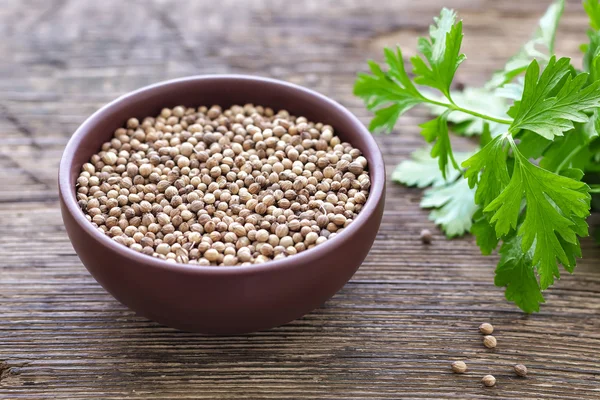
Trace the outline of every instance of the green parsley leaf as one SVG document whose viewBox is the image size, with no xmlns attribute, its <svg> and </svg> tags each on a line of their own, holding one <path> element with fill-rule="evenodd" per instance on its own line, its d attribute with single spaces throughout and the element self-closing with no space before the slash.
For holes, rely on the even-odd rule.
<svg viewBox="0 0 600 400">
<path fill-rule="evenodd" d="M 575 168 L 584 170 L 590 160 L 591 154 L 589 148 L 590 137 L 582 124 L 578 124 L 574 129 L 564 136 L 556 138 L 550 145 L 544 153 L 544 157 L 540 161 L 539 165 L 543 168 L 550 171 L 561 174 L 561 172 L 570 168 Z"/>
<path fill-rule="evenodd" d="M 434 119 L 420 125 L 419 125 L 422 129 L 421 133 L 425 140 L 429 143 L 435 142 L 431 151 L 431 157 L 438 158 L 438 164 L 443 177 L 446 178 L 449 161 L 458 171 L 459 167 L 455 159 L 451 147 L 447 122 L 447 117 L 450 111 L 446 111 L 446 112 Z"/>
<path fill-rule="evenodd" d="M 438 162 L 430 156 L 430 149 L 422 148 L 415 151 L 411 154 L 411 159 L 401 162 L 395 169 L 392 174 L 391 179 L 395 182 L 403 184 L 407 186 L 415 186 L 419 188 L 424 188 L 430 186 L 436 187 L 444 185 L 457 179 L 460 175 L 460 171 L 452 169 L 448 171 L 445 180 L 438 166 Z M 470 153 L 455 152 L 454 156 L 459 162 L 468 158 Z"/>
<path fill-rule="evenodd" d="M 497 247 L 499 242 L 499 238 L 497 238 L 494 228 L 489 222 L 487 217 L 483 213 L 481 208 L 479 207 L 473 216 L 473 224 L 470 231 L 475 235 L 477 246 L 478 244 L 483 255 L 490 255 Z"/>
<path fill-rule="evenodd" d="M 562 58 L 557 61 L 552 57 L 540 77 L 539 64 L 534 60 L 528 68 L 525 77 L 524 93 L 522 99 L 511 108 L 514 120 L 510 128 L 511 131 L 530 130 L 550 140 L 557 136 L 562 136 L 564 131 L 573 129 L 573 122 L 585 122 L 589 119 L 585 112 L 590 111 L 600 106 L 600 81 L 584 87 L 588 78 L 588 74 L 582 73 L 572 77 L 568 58 Z"/>
<path fill-rule="evenodd" d="M 583 71 L 590 73 L 589 84 L 600 79 L 600 31 L 593 31 L 589 30 L 588 33 L 589 40 L 589 44 L 582 45 L 582 50 L 584 51 L 583 62 Z"/>
<path fill-rule="evenodd" d="M 488 124 L 487 122 L 483 124 L 483 130 L 481 134 L 480 141 L 480 146 L 484 147 L 489 143 L 491 142 L 493 138 L 489 127 L 489 122 Z"/>
<path fill-rule="evenodd" d="M 538 312 L 540 303 L 544 303 L 545 301 L 536 277 L 533 265 L 533 256 L 531 250 L 523 251 L 523 247 L 520 236 L 514 234 L 505 239 L 500 251 L 500 260 L 495 272 L 495 285 L 501 287 L 506 287 L 505 294 L 506 299 L 513 302 L 527 313 Z"/>
<path fill-rule="evenodd" d="M 385 49 L 385 57 L 389 69 L 387 73 L 382 70 L 378 64 L 373 61 L 368 61 L 372 74 L 360 73 L 354 87 L 354 94 L 363 99 L 368 109 L 374 112 L 375 116 L 369 126 L 370 130 L 376 132 L 382 131 L 391 132 L 399 117 L 414 106 L 423 102 L 424 98 L 412 83 L 404 68 L 401 50 L 398 48 L 395 54 L 391 49 Z"/>
<path fill-rule="evenodd" d="M 500 87 L 494 90 L 494 95 L 504 98 L 514 100 L 519 100 L 523 97 L 524 83 L 523 77 L 519 77 L 513 82 L 507 83 Z"/>
<path fill-rule="evenodd" d="M 590 77 L 589 82 L 593 82 L 598 81 L 600 80 L 600 48 L 599 48 L 590 65 L 589 68 Z"/>
<path fill-rule="evenodd" d="M 587 34 L 590 42 L 583 45 L 584 52 L 583 63 L 583 69 L 585 72 L 589 72 L 593 69 L 592 64 L 593 59 L 600 53 L 600 31 L 593 31 L 589 30 Z"/>
<path fill-rule="evenodd" d="M 381 131 L 389 133 L 392 131 L 396 123 L 402 112 L 402 105 L 396 103 L 387 107 L 381 108 L 374 111 L 375 115 L 371 121 L 369 125 L 369 130 L 376 132 Z"/>
<path fill-rule="evenodd" d="M 518 145 L 519 149 L 523 155 L 527 158 L 537 159 L 541 157 L 547 149 L 553 142 L 533 132 L 529 131 L 523 131 L 517 136 L 521 142 Z"/>
<path fill-rule="evenodd" d="M 587 138 L 589 144 L 596 138 L 600 137 L 600 109 L 596 109 L 593 114 L 589 121 L 585 124 L 583 131 Z"/>
<path fill-rule="evenodd" d="M 545 289 L 554 282 L 554 277 L 559 277 L 557 259 L 568 269 L 574 267 L 573 253 L 580 254 L 578 236 L 587 236 L 587 228 L 585 218 L 589 215 L 590 201 L 589 188 L 585 183 L 549 172 L 533 164 L 520 153 L 511 138 L 508 136 L 515 158 L 515 166 L 509 183 L 499 196 L 490 203 L 483 211 L 491 214 L 490 223 L 494 225 L 498 237 L 505 235 L 516 229 L 524 200 L 526 206 L 525 217 L 517 233 L 522 239 L 522 250 L 526 252 L 533 248 L 532 264 L 538 266 L 541 288 Z M 480 180 L 479 186 L 489 186 L 492 182 Z"/>
<path fill-rule="evenodd" d="M 393 181 L 409 186 L 415 186 L 422 188 L 429 186 L 433 186 L 431 190 L 426 191 L 421 203 L 421 208 L 436 208 L 430 212 L 430 219 L 440 225 L 448 237 L 458 236 L 468 232 L 471 225 L 472 215 L 476 207 L 473 201 L 474 190 L 470 189 L 465 180 L 456 178 L 460 178 L 460 172 L 454 169 L 449 171 L 445 180 L 439 168 L 437 161 L 430 156 L 430 149 L 422 148 L 412 152 L 410 160 L 404 161 L 398 165 L 392 174 Z M 455 155 L 457 162 L 462 162 L 472 154 L 458 151 Z"/>
<path fill-rule="evenodd" d="M 600 2 L 597 0 L 584 0 L 583 5 L 584 9 L 588 15 L 590 20 L 590 25 L 592 29 L 596 30 L 600 30 Z"/>
<path fill-rule="evenodd" d="M 475 197 L 475 202 L 484 207 L 497 198 L 509 183 L 510 179 L 506 162 L 507 150 L 505 143 L 504 135 L 496 137 L 484 147 L 471 157 L 462 163 L 462 167 L 467 169 L 464 175 L 472 189 L 477 186 Z"/>
<path fill-rule="evenodd" d="M 423 55 L 425 59 L 418 55 L 411 58 L 416 83 L 432 87 L 441 91 L 448 99 L 450 95 L 450 87 L 456 71 L 459 65 L 464 61 L 465 57 L 460 51 L 463 36 L 462 31 L 462 22 L 455 23 L 456 15 L 454 11 L 443 8 L 438 18 L 434 18 L 434 24 L 430 26 L 430 38 L 419 38 L 418 45 L 418 49 Z"/>
<path fill-rule="evenodd" d="M 503 70 L 497 71 L 486 85 L 487 89 L 498 88 L 511 81 L 517 76 L 526 71 L 527 68 L 534 59 L 540 60 L 544 63 L 549 60 L 550 56 L 554 51 L 554 43 L 559 21 L 563 13 L 565 4 L 564 0 L 558 0 L 550 5 L 543 17 L 539 20 L 539 25 L 532 39 L 524 45 L 520 52 L 508 61 Z"/>
<path fill-rule="evenodd" d="M 554 52 L 554 44 L 559 22 L 564 10 L 565 4 L 565 0 L 558 0 L 549 6 L 546 12 L 539 22 L 539 26 L 533 38 L 539 38 L 539 42 L 530 44 L 528 45 L 534 47 L 539 43 L 548 49 L 548 53 L 551 54 Z"/>
<path fill-rule="evenodd" d="M 592 184 L 594 174 L 600 176 L 600 32 L 589 32 L 590 44 L 583 47 L 585 73 L 578 73 L 568 59 L 552 56 L 557 25 L 564 8 L 564 0 L 557 0 L 548 8 L 532 40 L 481 90 L 468 89 L 462 93 L 450 92 L 451 83 L 458 67 L 465 58 L 461 53 L 462 27 L 453 11 L 443 9 L 430 28 L 430 37 L 418 39 L 419 54 L 411 59 L 415 76 L 412 82 L 405 70 L 401 51 L 385 49 L 386 72 L 374 62 L 370 62 L 371 74 L 359 74 L 354 91 L 375 115 L 369 127 L 374 131 L 391 131 L 401 115 L 414 106 L 422 103 L 433 105 L 436 118 L 421 125 L 423 137 L 432 145 L 431 154 L 436 160 L 427 157 L 424 150 L 399 165 L 391 176 L 395 181 L 420 187 L 435 186 L 424 194 L 421 206 L 432 209 L 430 216 L 451 237 L 472 230 L 484 255 L 492 253 L 501 241 L 500 262 L 496 271 L 496 285 L 506 286 L 506 297 L 527 312 L 537 311 L 544 300 L 541 293 L 559 277 L 558 263 L 571 273 L 582 250 L 578 239 L 589 234 L 586 219 L 589 215 L 592 196 L 599 188 L 590 189 L 581 179 Z M 462 162 L 466 180 L 461 179 L 457 159 L 464 159 L 452 153 L 448 123 L 461 135 L 480 135 L 481 149 Z M 599 0 L 586 0 L 585 5 L 593 28 L 598 30 Z M 446 99 L 426 98 L 414 84 L 420 84 L 439 90 Z M 515 100 L 507 112 L 504 98 Z"/>
<path fill-rule="evenodd" d="M 469 187 L 466 179 L 460 179 L 445 186 L 432 188 L 424 192 L 424 196 L 420 205 L 423 208 L 436 208 L 429 214 L 429 219 L 441 226 L 443 230 L 449 238 L 462 235 L 468 232 L 471 228 L 473 215 L 478 208 L 474 202 L 474 190 Z"/>
<path fill-rule="evenodd" d="M 569 169 L 564 169 L 562 170 L 560 175 L 573 179 L 577 181 L 581 181 L 584 175 L 584 174 L 583 170 L 575 168 L 567 168 Z M 592 193 L 591 186 L 588 190 L 589 193 Z"/>
</svg>

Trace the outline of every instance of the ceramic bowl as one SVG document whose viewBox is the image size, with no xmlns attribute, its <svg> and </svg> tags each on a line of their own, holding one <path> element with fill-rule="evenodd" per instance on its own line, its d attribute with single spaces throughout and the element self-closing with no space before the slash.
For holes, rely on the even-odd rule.
<svg viewBox="0 0 600 400">
<path fill-rule="evenodd" d="M 124 95 L 98 110 L 79 127 L 66 146 L 59 168 L 59 187 L 62 215 L 70 241 L 82 262 L 96 280 L 119 301 L 139 314 L 165 325 L 188 331 L 218 334 L 234 334 L 268 329 L 296 319 L 320 306 L 331 297 L 352 277 L 367 255 L 374 241 L 381 221 L 384 203 L 385 175 L 382 155 L 372 136 L 360 121 L 345 108 L 327 97 L 302 87 L 281 81 L 251 76 L 224 75 L 187 77 L 155 84 Z M 339 136 L 361 150 L 367 159 L 372 184 L 367 202 L 355 220 L 342 232 L 326 242 L 299 254 L 257 265 L 225 267 L 174 264 L 144 255 L 119 244 L 102 234 L 87 221 L 76 200 L 75 183 L 81 167 L 128 118 L 157 115 L 163 107 L 212 105 L 217 104 L 223 107 L 248 103 L 288 110 L 295 115 L 332 125 Z"/>
</svg>

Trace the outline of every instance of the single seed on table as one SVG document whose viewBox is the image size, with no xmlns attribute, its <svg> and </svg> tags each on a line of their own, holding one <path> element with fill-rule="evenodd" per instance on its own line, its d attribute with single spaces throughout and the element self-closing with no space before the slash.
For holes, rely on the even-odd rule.
<svg viewBox="0 0 600 400">
<path fill-rule="evenodd" d="M 433 236 L 431 232 L 427 229 L 423 229 L 420 234 L 420 238 L 423 244 L 430 244 L 432 241 Z"/>
<path fill-rule="evenodd" d="M 527 370 L 526 366 L 522 364 L 518 364 L 514 366 L 514 370 L 517 375 L 521 377 L 525 377 L 526 376 L 528 371 Z"/>
<path fill-rule="evenodd" d="M 482 383 L 487 387 L 492 387 L 496 384 L 496 380 L 494 376 L 490 375 L 487 375 L 482 378 Z"/>
<path fill-rule="evenodd" d="M 484 335 L 483 342 L 484 346 L 491 349 L 491 348 L 495 348 L 497 344 L 497 341 L 495 337 L 491 335 L 486 335 L 485 337 Z"/>
<path fill-rule="evenodd" d="M 462 361 L 454 361 L 451 366 L 453 371 L 453 372 L 461 374 L 467 372 L 468 369 L 466 363 Z"/>
<path fill-rule="evenodd" d="M 494 327 L 489 323 L 483 323 L 479 326 L 479 330 L 482 334 L 486 335 L 490 335 L 493 333 L 494 329 Z"/>
</svg>

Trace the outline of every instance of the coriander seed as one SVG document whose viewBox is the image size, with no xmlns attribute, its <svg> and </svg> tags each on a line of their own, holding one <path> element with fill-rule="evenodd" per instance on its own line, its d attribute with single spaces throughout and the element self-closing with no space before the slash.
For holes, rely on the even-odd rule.
<svg viewBox="0 0 600 400">
<path fill-rule="evenodd" d="M 456 361 L 452 363 L 451 367 L 454 373 L 457 373 L 462 374 L 466 372 L 467 372 L 468 369 L 466 363 L 462 361 Z"/>
<path fill-rule="evenodd" d="M 487 387 L 492 387 L 496 384 L 496 380 L 494 376 L 490 375 L 487 375 L 482 378 L 482 383 Z"/>
<path fill-rule="evenodd" d="M 525 377 L 526 376 L 528 371 L 526 366 L 522 364 L 518 364 L 514 366 L 514 370 L 517 375 L 521 377 Z"/>
<path fill-rule="evenodd" d="M 111 165 L 111 166 L 115 164 L 117 160 L 117 156 L 115 153 L 111 152 L 106 152 L 102 157 L 102 161 L 107 165 Z"/>
<path fill-rule="evenodd" d="M 430 230 L 426 229 L 423 229 L 420 234 L 420 238 L 423 244 L 429 244 L 432 242 L 433 236 Z"/>
<path fill-rule="evenodd" d="M 479 326 L 479 330 L 482 334 L 486 335 L 490 335 L 493 333 L 494 329 L 494 327 L 489 323 L 483 323 Z"/>
<path fill-rule="evenodd" d="M 484 346 L 491 349 L 496 347 L 497 343 L 497 341 L 495 337 L 491 335 L 486 335 L 485 337 L 484 335 L 483 342 Z"/>
<path fill-rule="evenodd" d="M 129 118 L 82 168 L 76 183 L 78 204 L 91 224 L 116 242 L 140 253 L 170 262 L 227 266 L 255 264 L 286 257 L 325 243 L 352 223 L 368 199 L 370 184 L 367 160 L 360 151 L 336 136 L 331 126 L 312 122 L 301 116 L 292 116 L 286 109 L 275 113 L 272 109 L 248 104 L 223 110 L 220 106 L 189 108 L 181 106 L 163 108 L 157 117 Z"/>
</svg>

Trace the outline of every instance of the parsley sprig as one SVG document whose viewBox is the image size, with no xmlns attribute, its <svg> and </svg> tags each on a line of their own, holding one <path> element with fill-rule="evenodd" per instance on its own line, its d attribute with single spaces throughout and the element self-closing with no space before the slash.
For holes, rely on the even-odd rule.
<svg viewBox="0 0 600 400">
<path fill-rule="evenodd" d="M 400 116 L 417 105 L 428 105 L 438 116 L 420 125 L 421 134 L 430 146 L 430 156 L 437 161 L 437 171 L 421 151 L 414 154 L 414 159 L 400 164 L 392 176 L 395 181 L 420 187 L 435 186 L 426 191 L 421 206 L 434 209 L 429 216 L 451 237 L 471 231 L 484 254 L 491 254 L 501 242 L 495 284 L 506 287 L 506 297 L 527 312 L 537 311 L 544 299 L 541 293 L 560 277 L 559 264 L 572 273 L 581 252 L 579 238 L 587 236 L 592 194 L 600 192 L 598 184 L 590 186 L 583 180 L 600 172 L 600 49 L 600 0 L 584 0 L 584 8 L 590 17 L 589 44 L 581 46 L 584 53 L 583 72 L 573 68 L 570 58 L 558 58 L 553 54 L 556 29 L 564 8 L 564 0 L 552 4 L 541 20 L 534 37 L 483 88 L 456 94 L 451 89 L 455 73 L 466 57 L 461 53 L 462 21 L 457 21 L 455 12 L 444 8 L 429 29 L 429 37 L 418 39 L 418 54 L 410 59 L 412 66 L 412 80 L 405 68 L 401 49 L 384 49 L 386 69 L 369 60 L 371 72 L 358 74 L 354 91 L 375 115 L 369 126 L 373 132 L 391 132 Z M 452 150 L 451 137 L 452 128 L 459 134 L 479 134 L 480 148 L 475 154 L 456 153 Z M 471 94 L 483 97 L 484 101 L 468 101 Z"/>
</svg>

